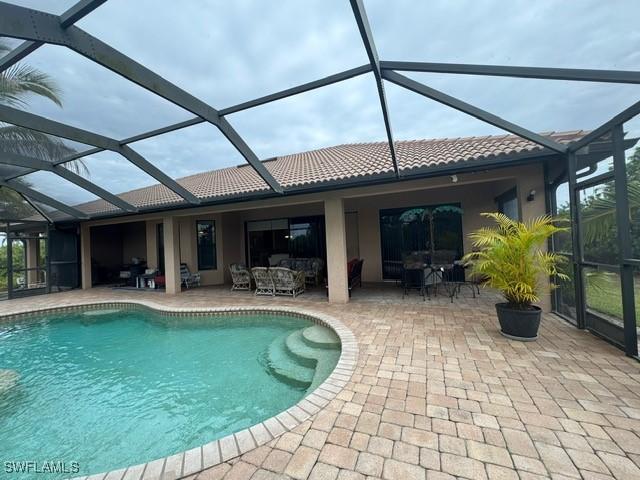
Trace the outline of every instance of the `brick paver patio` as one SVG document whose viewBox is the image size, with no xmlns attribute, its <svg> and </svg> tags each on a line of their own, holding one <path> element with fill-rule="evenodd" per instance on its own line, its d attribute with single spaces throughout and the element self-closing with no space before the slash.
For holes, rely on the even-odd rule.
<svg viewBox="0 0 640 480">
<path fill-rule="evenodd" d="M 188 478 L 202 480 L 223 479 L 350 479 L 381 478 L 392 480 L 469 478 L 474 479 L 600 478 L 640 479 L 640 364 L 593 335 L 578 330 L 553 315 L 545 315 L 537 342 L 523 343 L 507 340 L 499 334 L 493 307 L 496 297 L 485 292 L 476 300 L 466 295 L 453 304 L 441 297 L 425 302 L 415 296 L 403 300 L 396 290 L 375 288 L 356 290 L 349 305 L 328 305 L 322 292 L 306 294 L 294 300 L 282 298 L 257 298 L 250 294 L 219 288 L 194 289 L 172 298 L 158 293 L 128 292 L 102 288 L 1 302 L 3 314 L 43 306 L 56 306 L 91 300 L 101 301 L 146 299 L 170 306 L 286 305 L 324 313 L 337 317 L 355 333 L 360 348 L 356 371 L 348 384 L 329 405 L 307 421 L 264 446 Z"/>
</svg>

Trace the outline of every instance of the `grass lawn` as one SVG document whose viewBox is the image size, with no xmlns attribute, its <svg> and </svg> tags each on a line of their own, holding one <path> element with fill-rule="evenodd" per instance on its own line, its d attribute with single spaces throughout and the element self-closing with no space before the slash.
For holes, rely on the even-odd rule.
<svg viewBox="0 0 640 480">
<path fill-rule="evenodd" d="M 613 273 L 608 273 L 591 277 L 587 276 L 586 287 L 586 292 L 587 306 L 592 309 L 617 318 L 622 320 L 622 301 L 619 274 Z M 636 324 L 640 327 L 640 278 L 636 277 L 635 282 L 635 298 Z"/>
</svg>

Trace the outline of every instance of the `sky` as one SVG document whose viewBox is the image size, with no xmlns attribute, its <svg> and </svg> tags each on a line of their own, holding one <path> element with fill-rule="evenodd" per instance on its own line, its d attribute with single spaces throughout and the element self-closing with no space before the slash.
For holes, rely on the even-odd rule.
<svg viewBox="0 0 640 480">
<path fill-rule="evenodd" d="M 348 0 L 196 0 L 178 2 L 166 0 L 109 0 L 76 25 L 218 109 L 367 63 L 367 58 Z M 380 59 L 390 60 L 638 70 L 640 66 L 640 2 L 633 0 L 606 2 L 599 0 L 509 0 L 460 0 L 408 1 L 364 0 Z M 261 159 L 345 143 L 378 141 L 386 139 L 374 78 L 367 75 L 226 117 Z M 640 86 L 574 82 L 410 73 L 413 78 L 537 132 L 593 129 L 640 99 Z M 24 61 L 48 73 L 61 85 L 64 108 L 30 97 L 27 111 L 119 139 L 194 117 L 189 113 L 63 47 L 44 45 Z M 130 145 L 173 178 L 244 163 L 243 159 L 213 125 L 205 123 Z M 394 85 L 385 83 L 395 140 L 501 134 L 501 130 Z M 115 193 L 150 185 L 156 181 L 115 153 L 105 152 L 85 158 L 91 181 Z M 45 171 L 25 177 L 37 188 L 71 205 L 96 197 Z M 58 14 L 73 4 L 73 0 L 9 0 L 13 3 Z M 640 133 L 640 121 L 626 129 Z"/>
</svg>

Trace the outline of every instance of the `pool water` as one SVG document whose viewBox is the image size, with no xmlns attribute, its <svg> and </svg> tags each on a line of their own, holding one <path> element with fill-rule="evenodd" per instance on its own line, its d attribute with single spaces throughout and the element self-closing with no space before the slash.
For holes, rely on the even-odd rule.
<svg viewBox="0 0 640 480">
<path fill-rule="evenodd" d="M 145 462 L 196 447 L 269 418 L 296 403 L 322 380 L 311 364 L 274 365 L 272 361 L 291 362 L 294 357 L 284 355 L 277 347 L 287 343 L 282 341 L 314 325 L 310 321 L 283 315 L 235 315 L 208 317 L 184 317 L 166 316 L 146 309 L 116 310 L 100 312 L 80 312 L 52 315 L 22 323 L 0 325 L 0 373 L 4 372 L 0 393 L 0 460 L 3 473 L 6 461 L 77 462 L 80 475 L 102 472 Z M 338 361 L 339 348 L 313 350 L 325 359 L 322 376 L 326 377 Z M 75 475 L 24 473 L 12 478 L 62 478 Z M 286 368 L 292 369 L 292 381 L 288 381 Z"/>
</svg>

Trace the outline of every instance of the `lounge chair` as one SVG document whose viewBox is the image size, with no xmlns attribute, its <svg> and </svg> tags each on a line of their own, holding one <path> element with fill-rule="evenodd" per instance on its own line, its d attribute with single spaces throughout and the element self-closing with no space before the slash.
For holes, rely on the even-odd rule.
<svg viewBox="0 0 640 480">
<path fill-rule="evenodd" d="M 229 266 L 229 268 L 232 279 L 233 284 L 230 290 L 251 290 L 251 275 L 249 271 L 245 265 L 238 263 L 234 263 Z"/>
<path fill-rule="evenodd" d="M 186 263 L 180 263 L 180 270 L 181 284 L 185 286 L 187 289 L 193 286 L 200 286 L 200 273 L 191 273 Z"/>
<path fill-rule="evenodd" d="M 255 281 L 256 286 L 255 295 L 268 295 L 272 296 L 275 295 L 275 290 L 273 281 L 268 268 L 264 267 L 254 267 L 251 269 L 251 273 Z"/>
<path fill-rule="evenodd" d="M 297 271 L 283 267 L 274 267 L 269 269 L 269 272 L 273 281 L 276 295 L 287 295 L 295 297 L 305 291 L 305 271 Z"/>
</svg>

